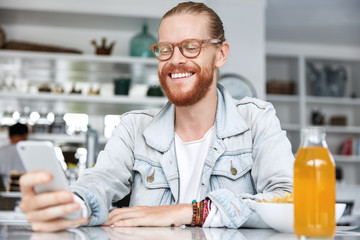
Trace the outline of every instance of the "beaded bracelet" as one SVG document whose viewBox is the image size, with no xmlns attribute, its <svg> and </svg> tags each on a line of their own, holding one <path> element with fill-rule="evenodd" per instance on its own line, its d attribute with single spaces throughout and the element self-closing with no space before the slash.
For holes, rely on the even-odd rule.
<svg viewBox="0 0 360 240">
<path fill-rule="evenodd" d="M 203 214 L 202 220 L 202 224 L 203 226 L 210 212 L 211 208 L 211 202 L 209 198 L 207 198 L 202 201 L 204 201 Z"/>
<path fill-rule="evenodd" d="M 204 201 L 203 199 L 200 203 L 200 217 L 199 226 L 202 226 L 203 224 L 203 213 L 204 205 Z"/>
<path fill-rule="evenodd" d="M 201 202 L 197 202 L 197 205 L 196 218 L 195 226 L 202 226 L 200 225 L 201 221 L 201 217 L 200 219 L 201 215 L 200 217 L 201 208 L 200 205 L 201 207 Z"/>
<path fill-rule="evenodd" d="M 196 200 L 193 200 L 192 203 L 192 208 L 193 212 L 192 221 L 190 226 L 195 227 L 201 227 L 205 222 L 210 210 L 211 202 L 208 198 L 205 199 L 199 202 L 196 202 Z"/>
<path fill-rule="evenodd" d="M 195 226 L 196 222 L 197 208 L 197 204 L 196 200 L 193 200 L 192 202 L 192 206 L 193 212 L 191 226 Z"/>
</svg>

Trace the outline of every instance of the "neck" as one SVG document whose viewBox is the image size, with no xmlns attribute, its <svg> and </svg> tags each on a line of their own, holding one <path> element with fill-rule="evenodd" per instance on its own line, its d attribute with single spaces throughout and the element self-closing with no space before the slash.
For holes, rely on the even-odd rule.
<svg viewBox="0 0 360 240">
<path fill-rule="evenodd" d="M 202 100 L 195 104 L 190 106 L 182 107 L 175 107 L 175 131 L 178 135 L 184 142 L 188 142 L 197 140 L 202 138 L 205 134 L 214 124 L 216 116 L 217 102 L 218 97 L 216 85 L 212 85 L 209 91 Z"/>
</svg>

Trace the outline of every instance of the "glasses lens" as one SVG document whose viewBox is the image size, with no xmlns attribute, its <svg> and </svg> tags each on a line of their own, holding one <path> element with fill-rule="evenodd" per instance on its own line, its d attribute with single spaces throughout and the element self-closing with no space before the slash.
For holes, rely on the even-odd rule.
<svg viewBox="0 0 360 240">
<path fill-rule="evenodd" d="M 184 56 L 189 57 L 195 57 L 199 54 L 201 47 L 200 43 L 196 41 L 192 40 L 186 40 L 181 43 L 181 46 Z"/>
<path fill-rule="evenodd" d="M 172 54 L 173 49 L 172 48 L 171 44 L 165 43 L 159 43 L 155 46 L 154 50 L 156 57 L 161 60 L 166 60 L 170 58 Z"/>
</svg>

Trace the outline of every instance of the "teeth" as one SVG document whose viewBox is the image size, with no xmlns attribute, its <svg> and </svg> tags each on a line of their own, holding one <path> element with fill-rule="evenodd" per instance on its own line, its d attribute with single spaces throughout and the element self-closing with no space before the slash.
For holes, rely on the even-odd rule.
<svg viewBox="0 0 360 240">
<path fill-rule="evenodd" d="M 180 78 L 189 77 L 193 74 L 188 72 L 186 73 L 181 73 L 171 74 L 171 76 L 173 79 Z"/>
</svg>

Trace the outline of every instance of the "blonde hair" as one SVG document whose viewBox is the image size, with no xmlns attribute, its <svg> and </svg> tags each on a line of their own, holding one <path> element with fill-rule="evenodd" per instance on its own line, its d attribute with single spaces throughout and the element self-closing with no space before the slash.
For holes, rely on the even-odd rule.
<svg viewBox="0 0 360 240">
<path fill-rule="evenodd" d="M 162 18 L 162 20 L 166 18 L 174 15 L 183 14 L 204 14 L 208 16 L 209 28 L 210 34 L 212 38 L 221 40 L 222 42 L 226 40 L 222 21 L 218 15 L 215 11 L 208 7 L 203 3 L 199 3 L 188 1 L 190 2 L 186 2 L 180 3 L 178 5 L 166 12 Z"/>
</svg>

